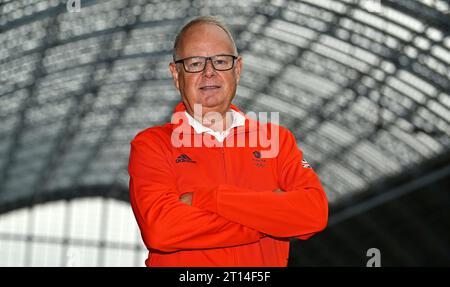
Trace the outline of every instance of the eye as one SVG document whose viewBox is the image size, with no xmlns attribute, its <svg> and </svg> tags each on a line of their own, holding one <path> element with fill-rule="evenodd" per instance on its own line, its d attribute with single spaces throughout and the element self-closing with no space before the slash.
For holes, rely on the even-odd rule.
<svg viewBox="0 0 450 287">
<path fill-rule="evenodd" d="M 217 59 L 219 60 L 215 60 L 215 64 L 222 65 L 226 64 L 226 62 L 227 61 L 223 60 Z"/>
<path fill-rule="evenodd" d="M 195 61 L 197 62 L 193 62 L 189 65 L 193 67 L 198 67 L 202 65 L 202 62 L 200 61 Z"/>
</svg>

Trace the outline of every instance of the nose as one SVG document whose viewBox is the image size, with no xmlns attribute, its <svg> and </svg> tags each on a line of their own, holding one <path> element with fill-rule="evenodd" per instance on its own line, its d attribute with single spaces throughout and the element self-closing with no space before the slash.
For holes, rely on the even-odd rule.
<svg viewBox="0 0 450 287">
<path fill-rule="evenodd" d="M 205 64 L 205 68 L 203 72 L 203 75 L 207 77 L 211 77 L 215 75 L 216 71 L 213 66 L 212 61 L 211 59 L 207 59 Z"/>
</svg>

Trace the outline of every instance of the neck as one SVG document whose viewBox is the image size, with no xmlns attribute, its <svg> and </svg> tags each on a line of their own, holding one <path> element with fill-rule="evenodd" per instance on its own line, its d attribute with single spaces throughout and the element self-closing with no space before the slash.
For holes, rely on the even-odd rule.
<svg viewBox="0 0 450 287">
<path fill-rule="evenodd" d="M 230 109 L 228 112 L 222 113 L 215 112 L 213 113 L 208 113 L 201 115 L 203 116 L 198 116 L 188 111 L 188 113 L 204 126 L 209 128 L 215 131 L 224 131 L 230 127 L 233 121 L 233 117 Z"/>
</svg>

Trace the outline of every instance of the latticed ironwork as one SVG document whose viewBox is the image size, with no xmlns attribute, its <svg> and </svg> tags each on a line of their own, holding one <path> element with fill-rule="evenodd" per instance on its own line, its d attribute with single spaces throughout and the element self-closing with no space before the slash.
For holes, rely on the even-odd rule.
<svg viewBox="0 0 450 287">
<path fill-rule="evenodd" d="M 293 131 L 310 164 L 319 173 L 331 203 L 339 202 L 342 197 L 366 189 L 372 184 L 447 152 L 450 147 L 450 21 L 448 1 L 413 0 L 380 1 L 347 0 L 263 1 L 154 1 L 132 0 L 96 1 L 82 0 L 80 13 L 68 13 L 65 1 L 2 0 L 0 9 L 0 212 L 54 199 L 93 195 L 108 196 L 127 200 L 128 176 L 126 170 L 130 141 L 139 130 L 168 121 L 179 96 L 173 86 L 168 68 L 175 34 L 189 18 L 200 15 L 219 15 L 231 28 L 244 62 L 244 70 L 235 103 L 245 111 L 280 111 L 281 124 Z"/>
</svg>

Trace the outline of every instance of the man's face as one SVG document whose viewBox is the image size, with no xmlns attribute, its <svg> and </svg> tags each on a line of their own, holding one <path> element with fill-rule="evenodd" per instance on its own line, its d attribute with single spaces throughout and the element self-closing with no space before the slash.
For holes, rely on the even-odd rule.
<svg viewBox="0 0 450 287">
<path fill-rule="evenodd" d="M 171 63 L 170 68 L 176 88 L 180 91 L 183 101 L 188 111 L 193 115 L 194 104 L 202 104 L 202 114 L 210 112 L 218 112 L 223 114 L 229 109 L 231 102 L 235 95 L 237 86 L 239 82 L 242 63 L 240 56 L 236 61 L 233 69 L 226 71 L 215 71 L 210 60 L 207 61 L 205 69 L 201 72 L 195 73 L 189 73 L 185 71 L 182 63 L 177 64 Z M 223 54 L 234 55 L 234 50 L 231 41 L 226 32 L 216 25 L 210 24 L 198 24 L 189 28 L 183 35 L 179 45 L 178 54 L 176 60 L 194 56 L 211 56 Z"/>
</svg>

